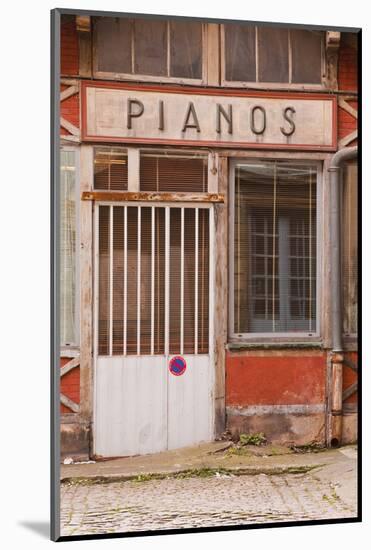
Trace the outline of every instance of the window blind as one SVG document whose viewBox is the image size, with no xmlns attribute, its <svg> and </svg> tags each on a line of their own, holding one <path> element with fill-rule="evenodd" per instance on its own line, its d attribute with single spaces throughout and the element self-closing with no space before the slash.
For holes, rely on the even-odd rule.
<svg viewBox="0 0 371 550">
<path fill-rule="evenodd" d="M 100 190 L 127 190 L 128 186 L 128 162 L 126 149 L 115 147 L 94 147 L 94 188 Z"/>
<path fill-rule="evenodd" d="M 316 165 L 273 162 L 255 162 L 237 165 L 235 171 L 234 244 L 234 333 L 263 333 L 302 332 L 311 333 L 316 331 L 316 195 Z"/>
<path fill-rule="evenodd" d="M 140 187 L 142 191 L 184 192 L 207 192 L 207 174 L 208 162 L 207 155 L 194 153 L 181 153 L 148 151 L 146 152 L 142 151 L 140 158 Z"/>
</svg>

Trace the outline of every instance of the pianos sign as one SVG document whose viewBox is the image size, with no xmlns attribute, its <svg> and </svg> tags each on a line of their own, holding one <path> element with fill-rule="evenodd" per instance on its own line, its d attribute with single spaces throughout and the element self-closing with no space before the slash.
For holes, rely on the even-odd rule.
<svg viewBox="0 0 371 550">
<path fill-rule="evenodd" d="M 149 86 L 137 86 L 128 84 L 84 81 L 82 85 L 82 140 L 96 142 L 141 143 L 279 149 L 298 149 L 331 151 L 336 149 L 336 99 L 332 96 L 320 94 L 276 93 L 253 92 L 245 90 L 217 90 L 213 89 Z"/>
</svg>

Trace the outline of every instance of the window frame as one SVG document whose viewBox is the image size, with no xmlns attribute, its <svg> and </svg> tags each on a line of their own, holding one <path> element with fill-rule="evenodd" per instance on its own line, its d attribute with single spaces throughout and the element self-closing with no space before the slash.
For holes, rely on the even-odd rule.
<svg viewBox="0 0 371 550">
<path fill-rule="evenodd" d="M 69 351 L 73 354 L 79 350 L 80 346 L 80 238 L 81 234 L 80 227 L 80 147 L 71 145 L 61 145 L 59 155 L 63 152 L 74 152 L 75 156 L 75 229 L 76 233 L 75 240 L 75 320 L 75 327 L 74 342 L 63 342 L 60 339 L 60 349 L 63 356 L 67 356 Z M 59 226 L 59 232 L 61 228 L 61 219 L 60 217 Z"/>
<path fill-rule="evenodd" d="M 127 190 L 119 190 L 115 191 L 118 195 L 132 192 L 137 192 L 148 193 L 140 190 L 140 155 L 148 151 L 162 153 L 168 151 L 173 154 L 177 153 L 181 156 L 196 154 L 197 155 L 205 155 L 207 159 L 207 190 L 204 192 L 197 192 L 196 195 L 218 193 L 218 175 L 219 155 L 217 150 L 190 148 L 190 149 L 166 146 L 161 147 L 153 145 L 148 147 L 138 146 L 133 147 L 120 144 L 116 144 L 112 147 L 116 149 L 126 150 L 128 162 L 128 186 Z M 93 151 L 92 156 L 92 169 L 93 173 L 92 178 L 92 191 L 97 191 L 103 195 L 111 192 L 108 190 L 97 190 L 94 186 L 94 167 L 95 149 L 104 147 L 111 148 L 111 146 L 106 144 L 94 144 L 92 147 Z M 159 191 L 158 194 L 166 194 L 166 191 Z M 170 192 L 175 196 L 178 192 Z M 189 193 L 193 195 L 196 193 L 191 191 Z M 150 194 L 154 192 L 149 191 Z"/>
<path fill-rule="evenodd" d="M 207 85 L 207 61 L 208 57 L 207 46 L 207 23 L 200 21 L 194 21 L 201 25 L 201 42 L 202 46 L 201 59 L 201 68 L 202 74 L 201 78 L 195 78 L 149 75 L 131 72 L 132 73 L 118 73 L 110 71 L 106 71 L 98 70 L 97 51 L 97 42 L 96 27 L 93 23 L 92 34 L 92 66 L 93 78 L 98 78 L 112 80 L 124 80 L 163 83 L 174 83 L 192 85 Z M 167 72 L 170 73 L 170 23 L 177 20 L 167 19 L 166 23 L 167 45 L 166 43 L 167 67 Z M 131 39 L 132 57 L 131 62 L 133 72 L 134 68 L 134 27 L 133 23 L 136 18 L 130 17 L 131 27 Z"/>
<path fill-rule="evenodd" d="M 226 79 L 226 66 L 225 43 L 225 24 L 222 24 L 220 31 L 220 41 L 221 87 L 256 88 L 256 89 L 299 90 L 307 90 L 320 91 L 327 88 L 326 65 L 326 53 L 325 40 L 323 39 L 321 43 L 321 84 L 299 83 L 292 83 L 292 58 L 291 35 L 290 33 L 291 27 L 287 27 L 288 31 L 289 78 L 289 82 L 284 82 L 280 83 L 274 82 L 258 82 L 258 29 L 264 25 L 254 25 L 255 29 L 255 49 L 256 71 L 256 81 L 231 81 Z M 293 30 L 299 30 L 294 27 Z M 244 25 L 241 20 L 241 25 Z"/>
<path fill-rule="evenodd" d="M 229 265 L 228 274 L 229 278 L 228 293 L 228 342 L 232 344 L 243 343 L 273 343 L 302 342 L 310 343 L 319 342 L 321 338 L 322 324 L 322 256 L 323 234 L 323 161 L 311 158 L 304 158 L 276 156 L 256 156 L 234 158 L 229 160 L 229 214 L 228 218 L 229 232 Z M 311 332 L 263 332 L 235 333 L 234 328 L 234 275 L 235 271 L 234 260 L 235 248 L 234 244 L 235 202 L 235 170 L 237 164 L 247 164 L 256 162 L 277 161 L 279 160 L 303 165 L 310 163 L 317 166 L 316 193 L 316 226 L 317 236 L 316 251 L 317 255 L 316 262 L 316 330 Z"/>
</svg>

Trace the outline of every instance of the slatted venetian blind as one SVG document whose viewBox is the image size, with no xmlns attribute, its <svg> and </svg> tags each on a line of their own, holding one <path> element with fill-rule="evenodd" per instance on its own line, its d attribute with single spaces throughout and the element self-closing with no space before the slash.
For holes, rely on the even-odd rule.
<svg viewBox="0 0 371 550">
<path fill-rule="evenodd" d="M 96 147 L 94 150 L 94 188 L 100 190 L 127 190 L 128 186 L 128 162 L 126 149 L 113 147 Z"/>
<path fill-rule="evenodd" d="M 358 223 L 358 199 L 357 176 L 357 164 L 355 163 L 348 163 L 344 170 L 343 178 L 342 235 L 342 272 L 343 294 L 343 330 L 345 334 L 357 334 L 357 313 L 358 291 L 358 241 L 357 237 Z"/>
<path fill-rule="evenodd" d="M 237 165 L 235 170 L 234 249 L 234 333 L 298 332 L 313 333 L 316 329 L 316 165 L 281 162 L 258 162 Z"/>
<path fill-rule="evenodd" d="M 207 192 L 207 154 L 165 152 L 147 151 L 142 151 L 140 158 L 140 187 L 142 191 L 184 192 Z"/>
</svg>

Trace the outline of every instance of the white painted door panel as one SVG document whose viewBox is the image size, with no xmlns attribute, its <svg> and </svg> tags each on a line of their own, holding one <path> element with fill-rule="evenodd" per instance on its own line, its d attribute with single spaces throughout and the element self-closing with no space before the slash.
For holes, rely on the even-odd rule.
<svg viewBox="0 0 371 550">
<path fill-rule="evenodd" d="M 174 449 L 194 444 L 212 440 L 211 408 L 210 359 L 208 355 L 184 355 L 187 365 L 185 373 L 180 376 L 175 376 L 168 371 L 168 449 Z"/>
<path fill-rule="evenodd" d="M 96 456 L 129 456 L 164 451 L 167 445 L 167 424 L 166 420 L 167 402 L 167 387 L 165 358 L 161 356 L 127 356 L 125 357 L 98 357 L 96 371 L 96 397 L 95 436 L 94 447 Z"/>
</svg>

